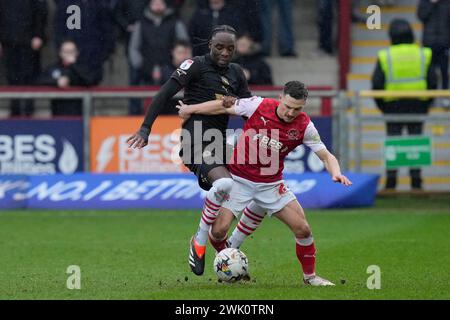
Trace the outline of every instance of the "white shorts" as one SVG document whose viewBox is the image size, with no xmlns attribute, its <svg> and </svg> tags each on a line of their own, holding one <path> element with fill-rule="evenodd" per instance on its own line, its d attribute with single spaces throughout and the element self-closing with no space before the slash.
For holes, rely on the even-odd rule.
<svg viewBox="0 0 450 320">
<path fill-rule="evenodd" d="M 259 206 L 266 210 L 266 214 L 270 216 L 284 208 L 291 201 L 296 200 L 296 196 L 288 189 L 283 180 L 271 183 L 258 183 L 233 175 L 232 176 L 234 181 L 233 184 L 229 199 L 222 204 L 223 207 L 230 210 L 238 219 L 249 202 L 254 201 Z"/>
</svg>

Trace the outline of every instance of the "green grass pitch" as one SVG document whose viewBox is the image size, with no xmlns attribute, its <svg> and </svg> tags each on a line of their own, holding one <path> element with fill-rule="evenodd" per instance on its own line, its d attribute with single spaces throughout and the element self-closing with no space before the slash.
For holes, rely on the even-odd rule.
<svg viewBox="0 0 450 320">
<path fill-rule="evenodd" d="M 287 227 L 275 218 L 265 220 L 259 230 L 243 244 L 242 250 L 248 255 L 252 281 L 248 283 L 222 284 L 217 282 L 212 265 L 214 250 L 209 246 L 207 250 L 206 272 L 200 278 L 191 273 L 187 263 L 188 243 L 197 226 L 200 215 L 198 211 L 163 211 L 147 210 L 109 211 L 0 211 L 0 299 L 248 299 L 450 299 L 450 196 L 408 197 L 378 199 L 374 208 L 335 210 L 307 210 L 307 216 L 314 233 L 317 249 L 317 273 L 335 282 L 336 287 L 312 288 L 302 284 L 299 264 L 295 255 L 294 239 Z M 67 290 L 66 282 L 69 276 L 66 272 L 68 265 L 78 265 L 81 270 L 81 290 Z M 366 283 L 369 275 L 366 270 L 372 264 L 381 268 L 381 289 L 368 290 Z"/>
</svg>

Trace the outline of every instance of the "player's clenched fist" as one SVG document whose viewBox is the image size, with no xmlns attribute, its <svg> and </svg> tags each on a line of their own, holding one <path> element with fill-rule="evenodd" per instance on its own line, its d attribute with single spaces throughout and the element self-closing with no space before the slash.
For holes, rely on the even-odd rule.
<svg viewBox="0 0 450 320">
<path fill-rule="evenodd" d="M 228 108 L 232 107 L 235 103 L 237 98 L 236 97 L 228 96 L 224 96 L 222 100 L 222 103 L 223 107 Z"/>
</svg>

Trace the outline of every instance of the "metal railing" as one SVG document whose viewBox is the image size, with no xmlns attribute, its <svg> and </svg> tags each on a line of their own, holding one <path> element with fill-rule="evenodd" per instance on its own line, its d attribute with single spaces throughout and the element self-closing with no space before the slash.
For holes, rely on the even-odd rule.
<svg viewBox="0 0 450 320">
<path fill-rule="evenodd" d="M 419 122 L 432 121 L 440 123 L 450 123 L 450 114 L 435 115 L 417 114 L 383 114 L 382 116 L 368 115 L 362 115 L 360 100 L 362 98 L 405 98 L 429 98 L 450 97 L 450 91 L 446 90 L 413 91 L 398 91 L 372 90 L 364 90 L 357 93 L 354 96 L 356 131 L 356 139 L 355 143 L 356 153 L 356 157 L 355 161 L 356 167 L 356 172 L 361 172 L 362 153 L 363 149 L 362 142 L 362 127 L 364 122 L 369 121 L 390 122 Z"/>
<path fill-rule="evenodd" d="M 424 129 L 430 130 L 426 134 L 431 136 L 438 148 L 433 147 L 433 152 L 437 157 L 437 162 L 433 162 L 432 168 L 426 169 L 430 179 L 446 181 L 437 183 L 448 191 L 450 184 L 446 183 L 450 176 L 450 160 L 448 144 L 450 140 L 450 126 L 450 111 L 445 111 L 441 108 L 433 107 L 428 114 L 384 114 L 365 104 L 372 103 L 366 99 L 387 98 L 409 99 L 416 98 L 450 98 L 450 90 L 405 91 L 363 90 L 350 92 L 340 92 L 339 104 L 335 108 L 334 113 L 338 129 L 334 136 L 334 141 L 338 141 L 337 146 L 339 158 L 342 166 L 345 170 L 349 169 L 356 172 L 378 172 L 382 175 L 384 174 L 383 153 L 383 147 L 385 131 L 384 126 L 386 122 L 400 123 L 411 122 L 419 122 L 424 123 Z M 443 131 L 437 135 L 434 133 L 437 127 Z M 440 173 L 445 174 L 445 179 L 441 177 L 437 179 Z M 380 154 L 382 158 L 372 158 Z"/>
</svg>

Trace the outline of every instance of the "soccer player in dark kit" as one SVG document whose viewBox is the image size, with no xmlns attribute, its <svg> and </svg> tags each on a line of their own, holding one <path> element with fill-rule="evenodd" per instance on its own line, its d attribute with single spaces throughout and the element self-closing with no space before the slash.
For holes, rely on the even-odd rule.
<svg viewBox="0 0 450 320">
<path fill-rule="evenodd" d="M 126 141 L 130 148 L 142 148 L 147 145 L 149 135 L 154 121 L 175 94 L 184 88 L 184 104 L 197 104 L 212 100 L 223 100 L 225 107 L 227 99 L 222 98 L 226 96 L 232 96 L 240 98 L 247 98 L 251 96 L 245 76 L 240 66 L 231 62 L 236 46 L 236 32 L 231 26 L 221 25 L 213 28 L 209 42 L 210 53 L 203 56 L 198 56 L 184 61 L 165 84 L 161 88 L 148 110 L 140 129 Z M 204 271 L 206 246 L 210 229 L 217 217 L 221 205 L 229 196 L 233 182 L 232 178 L 226 167 L 226 132 L 229 116 L 225 114 L 219 115 L 194 115 L 184 122 L 181 137 L 181 148 L 180 155 L 186 167 L 196 175 L 201 188 L 208 191 L 206 197 L 198 229 L 196 235 L 192 237 L 190 245 L 189 262 L 192 271 L 197 275 L 202 275 Z M 211 145 L 210 141 L 203 141 L 204 133 L 210 130 L 220 130 L 222 139 L 215 139 L 213 143 L 219 148 L 215 150 L 224 150 L 219 154 L 205 149 Z M 196 134 L 199 129 L 201 134 Z"/>
</svg>

